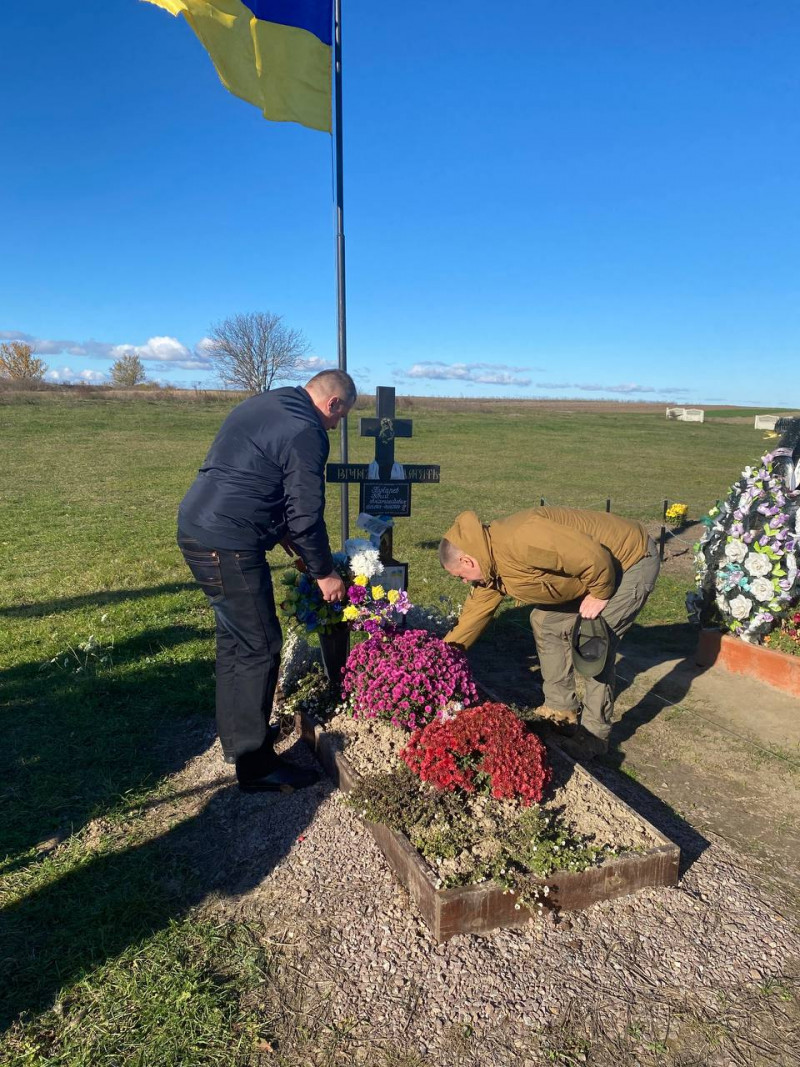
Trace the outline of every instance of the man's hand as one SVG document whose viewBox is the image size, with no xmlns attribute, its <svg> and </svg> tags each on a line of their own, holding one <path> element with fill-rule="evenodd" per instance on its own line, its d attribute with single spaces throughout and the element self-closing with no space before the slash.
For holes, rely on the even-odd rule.
<svg viewBox="0 0 800 1067">
<path fill-rule="evenodd" d="M 317 579 L 318 585 L 326 602 L 337 602 L 344 599 L 346 592 L 344 583 L 342 579 L 336 571 L 325 577 Z"/>
<path fill-rule="evenodd" d="M 591 619 L 597 618 L 608 604 L 608 600 L 600 599 L 588 594 L 584 598 L 579 608 L 579 613 L 582 618 Z"/>
</svg>

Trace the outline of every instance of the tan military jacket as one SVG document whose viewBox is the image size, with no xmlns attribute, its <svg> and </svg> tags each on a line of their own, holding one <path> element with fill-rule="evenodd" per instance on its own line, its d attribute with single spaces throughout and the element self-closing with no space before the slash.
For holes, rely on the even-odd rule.
<svg viewBox="0 0 800 1067">
<path fill-rule="evenodd" d="M 604 600 L 611 598 L 622 573 L 641 560 L 648 552 L 649 536 L 642 523 L 611 514 L 563 507 L 547 506 L 526 510 L 484 526 L 474 511 L 461 512 L 444 537 L 479 562 L 484 581 L 473 585 L 458 623 L 444 639 L 467 648 L 477 639 L 506 594 L 520 603 L 545 605 L 568 604 L 589 594 Z"/>
</svg>

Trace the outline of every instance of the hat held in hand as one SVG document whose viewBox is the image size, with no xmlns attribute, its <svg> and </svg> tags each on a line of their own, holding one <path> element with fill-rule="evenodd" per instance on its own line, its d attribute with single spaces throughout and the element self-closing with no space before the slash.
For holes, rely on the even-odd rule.
<svg viewBox="0 0 800 1067">
<path fill-rule="evenodd" d="M 598 676 L 605 668 L 610 650 L 610 634 L 605 621 L 600 617 L 589 619 L 578 616 L 572 633 L 572 659 L 575 670 L 584 677 L 592 678 Z"/>
</svg>

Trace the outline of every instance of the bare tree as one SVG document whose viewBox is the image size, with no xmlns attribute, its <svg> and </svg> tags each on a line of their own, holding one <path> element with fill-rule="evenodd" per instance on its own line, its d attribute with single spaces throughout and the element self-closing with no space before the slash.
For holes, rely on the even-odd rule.
<svg viewBox="0 0 800 1067">
<path fill-rule="evenodd" d="M 113 386 L 124 388 L 134 387 L 147 381 L 145 369 L 139 356 L 131 353 L 120 356 L 112 365 L 110 372 L 110 379 Z"/>
<path fill-rule="evenodd" d="M 21 382 L 41 382 L 47 369 L 47 365 L 43 360 L 34 357 L 32 346 L 19 341 L 13 341 L 0 344 L 0 378 Z"/>
<path fill-rule="evenodd" d="M 281 316 L 266 312 L 235 315 L 212 327 L 205 349 L 219 377 L 224 384 L 245 389 L 255 394 L 270 389 L 275 381 L 290 380 L 298 374 L 300 362 L 310 347 L 301 331 L 285 327 Z"/>
</svg>

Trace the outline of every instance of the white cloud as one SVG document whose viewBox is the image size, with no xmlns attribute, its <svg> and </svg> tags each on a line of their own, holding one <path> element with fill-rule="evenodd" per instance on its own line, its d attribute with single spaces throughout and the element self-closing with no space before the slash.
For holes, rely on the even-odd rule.
<svg viewBox="0 0 800 1067">
<path fill-rule="evenodd" d="M 77 372 L 68 366 L 59 367 L 48 370 L 45 374 L 45 380 L 55 383 L 74 383 L 85 382 L 91 384 L 98 384 L 107 380 L 107 376 L 104 372 L 92 370 L 85 370 Z"/>
<path fill-rule="evenodd" d="M 22 341 L 26 343 L 31 343 L 33 339 L 32 336 L 21 331 L 11 331 L 5 330 L 0 332 L 0 342 L 7 341 Z"/>
<path fill-rule="evenodd" d="M 185 369 L 209 369 L 210 363 L 207 353 L 209 338 L 203 338 L 192 352 L 174 337 L 164 336 L 152 336 L 144 345 L 114 344 L 92 340 L 82 341 L 39 338 L 21 331 L 0 331 L 0 341 L 19 340 L 31 345 L 37 355 L 58 355 L 62 354 L 114 360 L 125 354 L 136 354 L 145 362 L 166 362 Z"/>
<path fill-rule="evenodd" d="M 691 391 L 685 388 L 644 386 L 633 383 L 626 383 L 611 385 L 592 383 L 545 382 L 536 382 L 536 388 L 551 390 L 575 390 L 589 392 L 601 392 L 627 395 L 638 394 L 662 394 L 677 395 L 686 394 Z"/>
<path fill-rule="evenodd" d="M 48 370 L 45 374 L 45 379 L 54 382 L 61 382 L 74 380 L 76 376 L 74 371 L 68 365 L 60 368 Z"/>
<path fill-rule="evenodd" d="M 31 346 L 37 356 L 66 354 L 74 356 L 87 356 L 103 358 L 109 358 L 114 347 L 111 343 L 99 342 L 91 339 L 83 342 L 66 339 L 50 339 L 40 338 L 22 331 L 0 331 L 0 341 L 21 341 Z"/>
<path fill-rule="evenodd" d="M 530 377 L 523 377 L 507 372 L 500 371 L 496 372 L 484 372 L 473 375 L 470 380 L 475 383 L 505 385 L 511 385 L 527 387 L 532 383 Z"/>
<path fill-rule="evenodd" d="M 354 380 L 360 391 L 371 388 L 371 382 L 375 371 L 373 367 L 368 366 L 348 367 L 348 372 Z"/>
<path fill-rule="evenodd" d="M 210 337 L 206 336 L 201 339 L 195 346 L 194 350 L 196 355 L 201 358 L 208 358 L 210 350 L 212 349 L 214 342 Z"/>
<path fill-rule="evenodd" d="M 492 364 L 483 362 L 469 363 L 458 362 L 450 364 L 439 361 L 424 361 L 414 364 L 406 371 L 400 377 L 429 380 L 449 380 L 485 384 L 527 386 L 531 384 L 531 379 L 524 376 L 528 368 L 510 366 L 505 364 Z"/>
<path fill-rule="evenodd" d="M 125 355 L 135 355 L 144 361 L 175 362 L 190 360 L 192 356 L 190 350 L 175 338 L 167 336 L 156 336 L 149 339 L 144 345 L 122 344 L 114 346 L 110 356 L 115 359 Z"/>
<path fill-rule="evenodd" d="M 298 372 L 303 373 L 316 374 L 323 370 L 332 369 L 336 368 L 339 364 L 335 361 L 316 356 L 310 356 L 303 359 L 298 362 Z"/>
<path fill-rule="evenodd" d="M 204 338 L 196 347 L 194 353 L 174 337 L 166 336 L 153 336 L 143 345 L 120 344 L 113 347 L 110 356 L 113 360 L 125 355 L 136 355 L 144 362 L 170 363 L 177 367 L 185 369 L 209 369 L 210 361 L 206 353 L 208 339 Z"/>
</svg>

